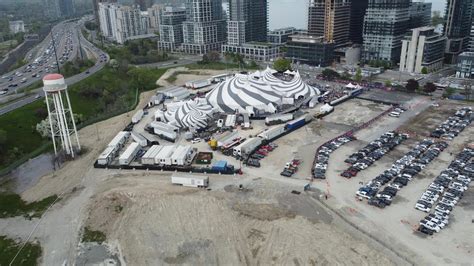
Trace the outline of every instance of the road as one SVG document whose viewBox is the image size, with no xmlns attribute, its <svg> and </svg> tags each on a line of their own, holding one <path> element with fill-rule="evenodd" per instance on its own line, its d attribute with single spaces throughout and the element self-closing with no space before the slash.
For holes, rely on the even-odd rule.
<svg viewBox="0 0 474 266">
<path fill-rule="evenodd" d="M 50 34 L 43 42 L 34 49 L 28 53 L 26 57 L 27 65 L 21 67 L 2 76 L 0 80 L 0 89 L 4 95 L 13 94 L 22 89 L 40 80 L 43 75 L 49 72 L 55 72 L 57 68 L 56 60 L 54 53 L 53 42 Z M 52 36 L 54 36 L 55 45 L 58 56 L 59 65 L 63 65 L 67 61 L 71 61 L 78 55 L 78 37 L 74 30 L 74 23 L 68 22 L 61 22 L 52 29 Z"/>
<path fill-rule="evenodd" d="M 61 23 L 58 25 L 59 29 L 52 29 L 54 30 L 65 31 L 60 27 L 67 27 L 70 33 L 70 37 L 62 36 L 66 38 L 61 38 L 58 44 L 58 61 L 59 59 L 59 55 L 63 55 L 69 47 L 70 53 L 67 60 L 72 60 L 80 55 L 79 48 L 79 37 L 82 50 L 85 52 L 82 54 L 92 54 L 95 58 L 96 64 L 90 68 L 85 72 L 73 76 L 66 79 L 67 85 L 72 85 L 101 70 L 110 59 L 108 55 L 88 41 L 82 36 L 80 29 L 85 20 L 81 20 L 76 22 Z M 0 108 L 0 115 L 2 115 L 42 98 L 44 96 L 41 87 L 32 91 L 33 94 L 12 102 Z M 33 51 L 28 53 L 27 57 L 34 58 L 34 54 L 44 54 L 49 46 L 47 44 L 52 41 L 49 39 L 42 43 L 37 51 Z M 40 80 L 42 75 L 31 79 L 22 85 L 22 88 Z M 43 73 L 42 68 L 35 68 L 36 72 Z M 55 72 L 55 69 L 48 69 L 48 72 Z M 47 68 L 47 64 L 41 64 L 46 68 Z M 17 70 L 10 73 L 15 73 L 20 70 Z M 9 94 L 14 93 L 9 90 Z M 26 69 L 26 66 L 21 69 Z M 2 83 L 0 86 L 5 86 Z M 52 61 L 54 58 L 50 58 Z"/>
<path fill-rule="evenodd" d="M 179 59 L 169 61 L 154 63 L 139 65 L 136 66 L 138 67 L 151 68 L 166 68 L 182 66 L 190 64 L 196 63 L 201 60 L 202 60 L 202 56 L 188 55 L 181 55 L 177 58 Z"/>
</svg>

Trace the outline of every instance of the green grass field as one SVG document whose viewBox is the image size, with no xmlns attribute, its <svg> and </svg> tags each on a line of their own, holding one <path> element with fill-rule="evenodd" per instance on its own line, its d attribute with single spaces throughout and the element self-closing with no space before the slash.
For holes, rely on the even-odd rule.
<svg viewBox="0 0 474 266">
<path fill-rule="evenodd" d="M 82 238 L 82 242 L 91 242 L 104 243 L 102 242 L 106 241 L 106 234 L 100 231 L 95 231 L 89 228 L 90 227 L 86 227 L 85 226 L 84 231 Z"/>
<path fill-rule="evenodd" d="M 27 243 L 15 259 L 15 260 L 11 265 L 23 265 L 27 266 L 38 265 L 38 260 L 41 255 L 42 251 L 41 246 L 35 243 Z M 10 265 L 11 262 L 20 249 L 22 243 L 17 243 L 17 242 L 4 236 L 0 236 L 0 265 Z"/>
<path fill-rule="evenodd" d="M 4 193 L 0 193 L 0 218 L 5 218 L 18 216 L 35 217 L 40 217 L 54 201 L 58 200 L 58 197 L 55 195 L 48 197 L 40 201 L 35 202 L 27 203 L 17 194 Z"/>
<path fill-rule="evenodd" d="M 27 105 L 14 111 L 1 116 L 0 117 L 0 124 L 2 130 L 6 131 L 7 139 L 5 146 L 2 146 L 0 150 L 0 169 L 1 169 L 7 166 L 23 155 L 27 154 L 43 144 L 47 140 L 43 140 L 40 135 L 36 131 L 34 126 L 42 120 L 35 115 L 35 110 L 44 106 L 44 101 L 37 101 Z"/>
</svg>

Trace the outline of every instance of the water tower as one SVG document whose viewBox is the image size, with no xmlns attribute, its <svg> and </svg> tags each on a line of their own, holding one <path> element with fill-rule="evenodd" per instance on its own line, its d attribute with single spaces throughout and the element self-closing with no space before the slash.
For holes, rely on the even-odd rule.
<svg viewBox="0 0 474 266">
<path fill-rule="evenodd" d="M 59 149 L 56 144 L 56 138 L 60 139 L 61 147 L 65 152 L 68 155 L 74 158 L 74 148 L 71 139 L 71 135 L 75 135 L 75 139 L 77 143 L 76 149 L 80 151 L 80 145 L 72 110 L 69 97 L 67 91 L 67 86 L 63 76 L 59 74 L 48 74 L 43 78 L 44 90 L 48 112 L 55 155 L 57 155 Z"/>
</svg>

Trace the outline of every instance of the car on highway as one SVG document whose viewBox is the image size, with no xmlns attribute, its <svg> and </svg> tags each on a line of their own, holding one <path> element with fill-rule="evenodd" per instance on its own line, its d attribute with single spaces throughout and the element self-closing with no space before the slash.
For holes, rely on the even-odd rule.
<svg viewBox="0 0 474 266">
<path fill-rule="evenodd" d="M 2 89 L 4 90 L 0 90 L 0 95 L 3 95 L 8 93 L 8 89 Z"/>
</svg>

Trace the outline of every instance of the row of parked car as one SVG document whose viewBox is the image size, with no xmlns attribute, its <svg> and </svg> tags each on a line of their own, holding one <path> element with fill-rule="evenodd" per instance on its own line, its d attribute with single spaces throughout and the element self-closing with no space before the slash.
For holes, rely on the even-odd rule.
<svg viewBox="0 0 474 266">
<path fill-rule="evenodd" d="M 463 107 L 456 111 L 455 115 L 451 116 L 444 122 L 433 131 L 431 132 L 430 136 L 436 138 L 441 138 L 445 140 L 452 140 L 470 124 L 472 120 L 471 118 L 472 114 L 472 107 Z"/>
<path fill-rule="evenodd" d="M 415 205 L 415 209 L 429 213 L 419 223 L 418 231 L 430 235 L 443 229 L 449 222 L 449 216 L 456 205 L 463 196 L 463 194 L 468 188 L 474 176 L 474 161 L 471 161 L 474 155 L 474 149 L 470 148 L 465 148 L 462 152 L 458 154 L 448 167 L 439 174 L 422 195 Z"/>
<path fill-rule="evenodd" d="M 314 178 L 321 179 L 326 179 L 326 172 L 328 164 L 330 154 L 341 146 L 355 139 L 355 137 L 351 136 L 342 136 L 337 138 L 336 138 L 331 141 L 324 144 L 318 148 L 314 162 L 313 174 Z"/>
<path fill-rule="evenodd" d="M 269 144 L 262 146 L 254 153 L 251 155 L 247 161 L 247 164 L 248 166 L 259 167 L 261 166 L 260 161 L 260 160 L 264 158 L 272 151 L 276 148 L 278 147 L 278 145 L 274 143 L 269 143 Z"/>
<path fill-rule="evenodd" d="M 286 164 L 283 170 L 280 174 L 281 175 L 287 177 L 291 177 L 298 171 L 298 167 L 301 163 L 301 160 L 299 159 L 294 159 L 291 161 L 286 163 Z"/>
<path fill-rule="evenodd" d="M 391 168 L 386 170 L 367 184 L 363 186 L 356 192 L 356 197 L 368 199 L 368 204 L 382 208 L 389 206 L 399 190 L 408 184 L 410 180 L 424 168 L 444 150 L 448 146 L 446 142 L 435 142 L 429 139 L 425 139 L 419 143 L 410 151 L 401 158 L 392 164 Z M 391 183 L 381 191 L 378 191 L 389 182 Z"/>
<path fill-rule="evenodd" d="M 375 140 L 371 142 L 363 148 L 350 156 L 344 161 L 352 166 L 347 169 L 340 175 L 347 178 L 351 178 L 357 175 L 359 171 L 361 171 L 369 167 L 376 161 L 380 159 L 387 153 L 392 150 L 410 136 L 408 134 L 393 132 L 392 130 L 391 132 L 387 132 Z"/>
</svg>

